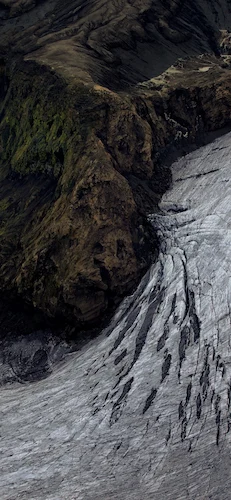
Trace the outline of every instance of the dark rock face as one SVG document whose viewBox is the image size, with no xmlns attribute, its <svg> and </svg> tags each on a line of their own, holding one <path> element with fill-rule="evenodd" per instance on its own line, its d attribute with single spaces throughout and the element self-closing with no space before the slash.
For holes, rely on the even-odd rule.
<svg viewBox="0 0 231 500">
<path fill-rule="evenodd" d="M 91 327 L 112 311 L 124 295 L 131 291 L 158 252 L 158 243 L 146 220 L 146 215 L 157 209 L 158 200 L 171 182 L 171 172 L 163 165 L 176 154 L 203 142 L 208 134 L 230 124 L 230 60 L 228 55 L 217 58 L 221 47 L 226 53 L 230 14 L 228 1 L 221 6 L 215 3 L 211 11 L 211 3 L 169 2 L 163 7 L 160 2 L 108 2 L 106 8 L 101 1 L 84 3 L 51 1 L 37 2 L 19 2 L 1 2 L 0 67 L 0 292 L 22 301 L 57 322 L 75 324 L 77 328 Z M 159 74 L 180 56 L 209 52 L 214 54 L 179 61 L 161 75 Z"/>
<path fill-rule="evenodd" d="M 14 297 L 19 296 L 50 317 L 77 321 L 79 327 L 95 322 L 124 295 L 126 291 L 134 286 L 146 265 L 145 256 L 149 262 L 152 251 L 148 249 L 148 240 L 153 240 L 147 224 L 143 225 L 143 215 L 137 209 L 130 186 L 122 173 L 124 166 L 116 168 L 116 161 L 110 152 L 106 142 L 106 126 L 112 122 L 107 116 L 111 98 L 80 85 L 70 86 L 46 70 L 40 76 L 40 70 L 29 63 L 28 68 L 16 72 L 9 85 L 8 91 L 2 102 L 1 138 L 2 164 L 1 176 L 2 204 L 2 241 L 0 253 L 2 278 L 2 291 L 9 290 Z M 124 115 L 132 113 L 119 97 L 113 95 L 111 108 L 117 109 L 115 119 L 119 121 L 119 107 Z M 123 160 L 126 155 L 120 153 Z"/>
</svg>

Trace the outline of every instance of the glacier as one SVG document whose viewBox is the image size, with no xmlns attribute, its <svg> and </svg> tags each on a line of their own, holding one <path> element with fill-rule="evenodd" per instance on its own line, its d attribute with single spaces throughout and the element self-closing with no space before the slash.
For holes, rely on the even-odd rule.
<svg viewBox="0 0 231 500">
<path fill-rule="evenodd" d="M 143 500 L 230 499 L 231 493 L 231 238 L 231 134 L 229 133 L 172 164 L 172 185 L 160 201 L 158 214 L 148 216 L 160 242 L 159 258 L 144 277 L 135 293 L 124 300 L 108 327 L 96 338 L 55 366 L 48 378 L 31 383 L 5 385 L 0 388 L 0 471 L 1 500 Z"/>
</svg>

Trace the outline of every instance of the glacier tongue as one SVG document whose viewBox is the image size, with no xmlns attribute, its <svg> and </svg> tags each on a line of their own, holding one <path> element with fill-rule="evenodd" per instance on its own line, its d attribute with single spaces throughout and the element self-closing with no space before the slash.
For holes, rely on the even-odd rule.
<svg viewBox="0 0 231 500">
<path fill-rule="evenodd" d="M 134 295 L 125 300 L 107 329 L 78 353 L 72 354 L 45 380 L 22 386 L 18 385 L 2 388 L 0 393 L 1 425 L 0 484 L 2 500 L 40 499 L 53 500 L 102 500 L 230 499 L 231 483 L 231 292 L 231 133 L 177 161 L 172 167 L 173 185 L 161 201 L 159 215 L 149 216 L 160 237 L 160 258 L 143 279 Z"/>
</svg>

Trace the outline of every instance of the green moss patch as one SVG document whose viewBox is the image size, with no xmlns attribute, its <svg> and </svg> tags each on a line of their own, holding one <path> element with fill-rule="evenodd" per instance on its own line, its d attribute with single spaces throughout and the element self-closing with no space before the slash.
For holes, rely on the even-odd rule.
<svg viewBox="0 0 231 500">
<path fill-rule="evenodd" d="M 67 83 L 53 75 L 45 69 L 43 74 L 40 69 L 39 75 L 36 71 L 28 75 L 23 72 L 18 72 L 14 77 L 11 83 L 7 94 L 3 102 L 1 111 L 0 134 L 1 168 L 7 165 L 9 171 L 15 172 L 22 177 L 29 174 L 44 174 L 58 179 L 62 172 L 66 161 L 70 160 L 71 153 L 82 148 L 96 122 L 97 117 L 91 108 L 97 106 L 97 95 L 92 96 L 92 91 L 83 85 L 79 85 L 73 88 L 69 88 Z"/>
</svg>

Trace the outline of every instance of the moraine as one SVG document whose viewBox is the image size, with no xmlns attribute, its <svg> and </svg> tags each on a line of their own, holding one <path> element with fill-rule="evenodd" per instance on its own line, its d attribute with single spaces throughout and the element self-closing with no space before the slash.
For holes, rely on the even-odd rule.
<svg viewBox="0 0 231 500">
<path fill-rule="evenodd" d="M 2 387 L 0 392 L 1 428 L 0 478 L 1 500 L 98 500 L 144 500 L 229 499 L 231 488 L 231 234 L 231 133 L 179 160 L 172 167 L 172 187 L 162 198 L 159 215 L 149 216 L 160 239 L 160 258 L 146 275 L 135 293 L 124 301 L 108 328 L 97 338 L 76 353 L 72 354 L 45 380 L 29 384 Z"/>
</svg>

